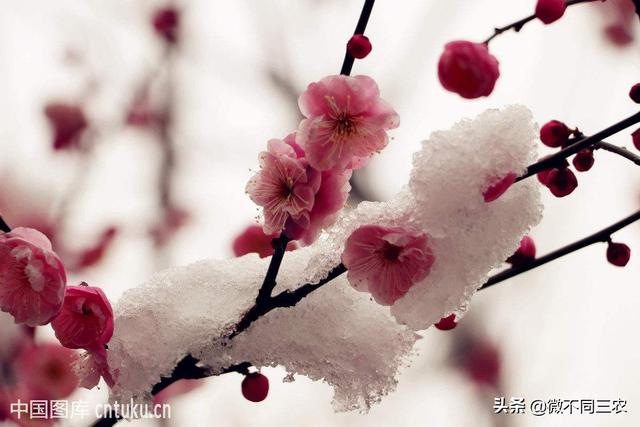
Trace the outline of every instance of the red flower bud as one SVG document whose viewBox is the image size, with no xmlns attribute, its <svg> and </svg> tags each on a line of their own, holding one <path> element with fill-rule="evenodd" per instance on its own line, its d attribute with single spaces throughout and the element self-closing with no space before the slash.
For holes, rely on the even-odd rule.
<svg viewBox="0 0 640 427">
<path fill-rule="evenodd" d="M 630 98 L 636 103 L 640 103 L 640 83 L 637 83 L 631 87 L 629 94 Z"/>
<path fill-rule="evenodd" d="M 572 193 L 578 185 L 577 179 L 574 173 L 568 168 L 555 168 L 551 170 L 547 176 L 547 186 L 555 197 L 564 197 Z"/>
<path fill-rule="evenodd" d="M 635 147 L 639 150 L 640 150 L 640 128 L 636 130 L 631 134 L 633 143 Z"/>
<path fill-rule="evenodd" d="M 365 36 L 361 34 L 356 34 L 351 37 L 347 44 L 347 50 L 349 54 L 355 58 L 359 59 L 363 59 L 370 53 L 372 49 L 372 45 L 369 39 Z"/>
<path fill-rule="evenodd" d="M 565 0 L 538 0 L 535 11 L 536 16 L 545 24 L 549 24 L 561 18 L 565 12 L 566 6 Z"/>
<path fill-rule="evenodd" d="M 626 244 L 620 243 L 609 242 L 608 245 L 606 254 L 607 256 L 607 260 L 612 264 L 616 266 L 623 267 L 629 262 L 631 252 L 630 248 Z"/>
<path fill-rule="evenodd" d="M 443 318 L 438 322 L 433 325 L 437 328 L 437 329 L 445 331 L 453 329 L 457 326 L 456 318 L 455 314 L 452 314 L 448 316 Z"/>
<path fill-rule="evenodd" d="M 577 171 L 582 172 L 588 171 L 593 166 L 594 162 L 593 150 L 589 148 L 585 148 L 577 153 L 574 157 L 572 162 Z"/>
<path fill-rule="evenodd" d="M 248 400 L 254 402 L 261 402 L 267 397 L 269 389 L 269 382 L 267 377 L 259 373 L 252 373 L 247 375 L 246 375 L 241 384 L 241 390 L 244 397 Z"/>
<path fill-rule="evenodd" d="M 438 64 L 438 73 L 439 79 L 444 88 L 465 98 L 471 99 L 490 95 L 499 76 L 499 64 L 496 58 L 490 54 L 487 45 L 465 41 L 455 41 L 446 44 Z"/>
<path fill-rule="evenodd" d="M 169 43 L 174 43 L 177 41 L 180 16 L 178 11 L 172 7 L 168 7 L 157 10 L 153 16 L 152 21 L 153 26 L 157 34 L 164 38 Z"/>
<path fill-rule="evenodd" d="M 543 125 L 540 131 L 540 138 L 543 143 L 548 146 L 554 148 L 559 147 L 567 142 L 572 131 L 562 122 L 556 120 L 552 120 Z"/>
</svg>

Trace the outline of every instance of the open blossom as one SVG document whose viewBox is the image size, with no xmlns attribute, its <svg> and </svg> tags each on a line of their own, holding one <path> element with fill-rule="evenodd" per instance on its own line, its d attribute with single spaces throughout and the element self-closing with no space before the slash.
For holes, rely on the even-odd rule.
<svg viewBox="0 0 640 427">
<path fill-rule="evenodd" d="M 311 83 L 298 101 L 301 111 L 306 118 L 300 124 L 298 141 L 306 153 L 306 158 L 313 167 L 319 170 L 353 168 L 362 162 L 362 158 L 366 158 L 385 147 L 388 141 L 387 130 L 399 127 L 399 116 L 386 102 L 382 100 L 376 82 L 368 76 L 327 76 L 318 82 Z"/>
<path fill-rule="evenodd" d="M 66 275 L 64 267 L 61 261 L 53 251 L 51 244 L 45 235 L 34 229 L 18 227 L 7 233 L 0 234 L 0 309 L 14 316 L 16 323 L 24 323 L 30 326 L 44 325 L 51 321 L 58 313 L 62 307 L 66 282 Z"/>
<path fill-rule="evenodd" d="M 464 98 L 472 99 L 490 95 L 499 76 L 499 64 L 496 58 L 490 54 L 487 45 L 468 41 L 454 41 L 446 44 L 438 64 L 438 76 L 442 85 L 446 90 L 457 93 Z"/>
<path fill-rule="evenodd" d="M 31 395 L 44 399 L 61 399 L 70 395 L 78 386 L 78 378 L 73 370 L 73 364 L 76 359 L 76 355 L 74 351 L 63 347 L 57 344 L 47 343 L 27 348 L 22 352 L 17 360 L 16 367 L 18 381 L 28 389 Z"/>
<path fill-rule="evenodd" d="M 370 292 L 376 301 L 382 305 L 390 305 L 407 293 L 413 285 L 427 277 L 434 261 L 434 257 L 428 243 L 427 234 L 400 227 L 386 227 L 375 225 L 364 225 L 355 230 L 346 241 L 342 261 L 348 270 L 348 279 L 351 285 L 358 290 Z"/>
<path fill-rule="evenodd" d="M 63 307 L 60 313 L 52 322 L 52 326 L 58 339 L 64 347 L 76 349 L 81 348 L 89 350 L 101 350 L 110 339 L 113 333 L 113 312 L 110 304 L 103 291 L 99 288 L 85 285 L 67 287 Z"/>
<path fill-rule="evenodd" d="M 268 142 L 268 151 L 261 153 L 260 157 L 261 169 L 249 182 L 246 189 L 250 197 L 255 203 L 264 208 L 264 215 L 265 219 L 264 230 L 266 234 L 280 233 L 284 228 L 285 224 L 290 217 L 302 221 L 308 217 L 308 212 L 313 206 L 314 196 L 320 185 L 320 174 L 313 170 L 308 174 L 306 160 L 298 158 L 293 147 L 281 140 L 273 139 Z"/>
<path fill-rule="evenodd" d="M 283 140 L 270 140 L 268 146 L 268 151 L 261 154 L 261 170 L 250 181 L 247 186 L 247 192 L 253 201 L 264 208 L 265 223 L 263 229 L 266 235 L 276 235 L 283 231 L 292 240 L 301 240 L 308 245 L 315 240 L 321 229 L 332 224 L 338 212 L 343 206 L 348 196 L 351 169 L 319 171 L 310 166 L 304 151 L 297 143 L 295 134 L 291 134 Z"/>
</svg>

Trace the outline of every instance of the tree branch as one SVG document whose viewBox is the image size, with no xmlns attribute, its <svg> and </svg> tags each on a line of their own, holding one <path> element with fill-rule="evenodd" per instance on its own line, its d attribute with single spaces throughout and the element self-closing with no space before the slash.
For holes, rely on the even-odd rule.
<svg viewBox="0 0 640 427">
<path fill-rule="evenodd" d="M 517 178 L 516 182 L 522 180 L 538 173 L 544 170 L 557 166 L 558 163 L 585 148 L 595 145 L 605 139 L 635 124 L 640 123 L 640 111 L 631 116 L 593 135 L 580 140 L 575 143 L 570 145 L 558 152 L 529 166 L 524 174 Z"/>
<path fill-rule="evenodd" d="M 360 34 L 364 34 L 367 25 L 374 5 L 375 0 L 365 0 L 365 2 L 358 21 L 353 35 Z M 349 52 L 348 49 L 345 49 L 345 55 L 341 69 L 340 74 L 345 75 L 350 75 L 355 59 Z"/>
<path fill-rule="evenodd" d="M 4 219 L 0 215 L 0 231 L 5 232 L 10 232 L 11 230 L 10 226 L 6 223 Z"/>
<path fill-rule="evenodd" d="M 591 235 L 573 243 L 556 250 L 544 256 L 537 258 L 529 263 L 518 267 L 508 269 L 490 277 L 489 279 L 480 289 L 485 289 L 503 281 L 543 265 L 556 259 L 598 242 L 607 242 L 613 233 L 627 226 L 640 219 L 640 210 L 631 215 Z"/>
<path fill-rule="evenodd" d="M 640 166 L 640 156 L 633 153 L 624 147 L 619 147 L 615 145 L 608 143 L 604 141 L 600 141 L 593 145 L 595 149 L 602 149 L 613 153 L 623 157 L 631 161 L 636 165 Z"/>
<path fill-rule="evenodd" d="M 519 32 L 527 23 L 536 19 L 537 15 L 535 13 L 503 27 L 495 28 L 493 34 L 482 43 L 487 44 L 493 40 L 494 38 L 503 33 L 510 30 L 514 30 L 515 32 Z M 566 2 L 566 6 L 569 7 L 576 4 L 597 1 L 606 1 L 604 0 L 570 0 Z"/>
</svg>

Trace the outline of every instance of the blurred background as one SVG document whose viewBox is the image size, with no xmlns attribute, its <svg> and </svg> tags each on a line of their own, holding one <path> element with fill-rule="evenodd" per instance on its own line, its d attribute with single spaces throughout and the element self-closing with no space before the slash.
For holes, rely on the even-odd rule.
<svg viewBox="0 0 640 427">
<path fill-rule="evenodd" d="M 243 190 L 268 139 L 288 135 L 300 120 L 297 97 L 309 83 L 339 71 L 346 42 L 352 33 L 363 2 L 356 0 L 188 1 L 0 0 L 0 212 L 10 225 L 35 227 L 47 233 L 70 270 L 70 285 L 84 281 L 102 287 L 112 302 L 159 269 L 205 258 L 234 256 L 232 241 L 256 220 L 257 210 Z M 301 377 L 283 384 L 284 369 L 265 369 L 271 383 L 269 398 L 258 405 L 245 400 L 240 393 L 240 374 L 207 379 L 164 398 L 172 403 L 172 420 L 133 422 L 134 426 L 250 426 L 254 425 L 353 426 L 640 426 L 640 345 L 637 340 L 640 264 L 640 228 L 636 223 L 613 236 L 632 247 L 632 260 L 625 269 L 606 262 L 606 245 L 595 245 L 475 295 L 468 314 L 453 331 L 428 330 L 416 349 L 420 353 L 400 377 L 397 389 L 366 415 L 332 412 L 330 387 Z M 491 51 L 500 61 L 501 76 L 491 97 L 470 101 L 441 89 L 435 68 L 444 43 L 455 39 L 484 40 L 496 28 L 533 13 L 536 0 L 378 0 L 366 32 L 374 46 L 370 56 L 354 65 L 353 74 L 367 74 L 377 79 L 383 96 L 401 115 L 401 123 L 388 147 L 354 178 L 357 199 L 388 199 L 407 182 L 412 154 L 430 133 L 485 110 L 517 102 L 529 106 L 539 124 L 556 118 L 591 135 L 638 110 L 626 93 L 640 78 L 640 26 L 628 0 L 572 6 L 561 20 L 549 26 L 533 21 L 519 33 L 507 32 L 491 43 Z M 545 218 L 532 233 L 540 255 L 587 235 L 626 216 L 640 207 L 640 173 L 629 161 L 598 151 L 592 171 L 578 174 L 579 188 L 562 200 L 544 190 Z M 492 414 L 495 397 L 535 399 L 626 399 L 626 414 L 570 415 Z M 8 315 L 0 314 L 0 402 L 9 398 L 1 389 L 9 384 L 11 351 L 21 331 Z M 68 400 L 107 401 L 106 385 L 94 390 L 77 390 Z M 36 329 L 38 343 L 56 340 L 48 326 Z M 632 148 L 630 132 L 622 132 L 608 141 Z M 87 426 L 91 417 L 64 420 L 58 425 Z"/>
</svg>

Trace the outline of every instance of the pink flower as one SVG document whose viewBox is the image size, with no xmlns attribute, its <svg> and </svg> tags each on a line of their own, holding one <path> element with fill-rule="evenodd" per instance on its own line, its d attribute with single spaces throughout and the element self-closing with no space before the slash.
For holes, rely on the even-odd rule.
<svg viewBox="0 0 640 427">
<path fill-rule="evenodd" d="M 16 371 L 18 382 L 29 390 L 31 395 L 44 399 L 61 399 L 69 396 L 78 387 L 78 378 L 72 368 L 77 356 L 75 352 L 56 344 L 47 343 L 27 348 L 17 360 Z"/>
<path fill-rule="evenodd" d="M 85 285 L 67 287 L 63 307 L 60 313 L 52 322 L 52 326 L 58 339 L 64 347 L 76 349 L 81 348 L 98 351 L 109 341 L 113 333 L 113 314 L 111 306 L 103 291 L 99 288 Z"/>
<path fill-rule="evenodd" d="M 389 105 L 380 98 L 378 86 L 372 78 L 365 76 L 328 76 L 316 83 L 311 83 L 299 99 L 299 106 L 306 119 L 301 122 L 298 133 L 299 143 L 305 151 L 309 163 L 318 170 L 353 168 L 363 158 L 369 157 L 386 146 L 388 141 L 387 130 L 399 127 L 399 116 Z"/>
<path fill-rule="evenodd" d="M 247 186 L 247 191 L 254 202 L 264 208 L 265 224 L 262 231 L 268 236 L 276 236 L 282 231 L 292 240 L 301 240 L 306 244 L 313 243 L 321 230 L 333 224 L 339 210 L 344 206 L 350 189 L 349 180 L 351 176 L 351 169 L 318 171 L 308 164 L 304 151 L 296 141 L 296 134 L 290 134 L 283 140 L 270 140 L 268 151 L 261 154 L 261 171 L 252 178 Z"/>
<path fill-rule="evenodd" d="M 313 170 L 308 170 L 306 161 L 302 158 L 298 158 L 296 152 L 292 146 L 280 140 L 275 139 L 268 141 L 268 151 L 260 154 L 261 170 L 248 182 L 246 190 L 252 200 L 258 205 L 263 207 L 265 220 L 264 229 L 265 234 L 278 234 L 283 230 L 288 219 L 293 218 L 302 223 L 308 221 L 308 212 L 313 207 L 314 196 L 320 186 L 320 173 Z"/>
<path fill-rule="evenodd" d="M 441 83 L 446 90 L 457 93 L 464 98 L 471 99 L 490 95 L 500 74 L 498 61 L 490 54 L 487 45 L 465 41 L 454 41 L 446 44 L 438 64 L 438 76 Z"/>
<path fill-rule="evenodd" d="M 45 235 L 34 229 L 18 227 L 7 233 L 0 234 L 0 309 L 13 315 L 17 323 L 24 323 L 30 326 L 35 326 L 47 324 L 58 314 L 62 306 L 66 281 L 66 275 L 64 267 L 61 261 L 53 251 L 51 244 Z"/>
<path fill-rule="evenodd" d="M 351 285 L 357 290 L 370 292 L 376 301 L 382 305 L 390 305 L 407 293 L 413 285 L 427 277 L 434 261 L 434 257 L 428 243 L 427 234 L 400 227 L 387 227 L 375 225 L 364 225 L 355 230 L 347 239 L 342 257 L 342 261 L 348 270 L 348 279 Z"/>
<path fill-rule="evenodd" d="M 235 238 L 232 245 L 235 256 L 239 257 L 251 253 L 256 253 L 262 258 L 263 258 L 273 255 L 274 249 L 271 243 L 273 239 L 278 238 L 277 234 L 266 235 L 263 230 L 262 226 L 254 224 L 249 226 Z M 295 242 L 289 242 L 287 246 L 287 251 L 295 250 L 297 246 Z"/>
</svg>

